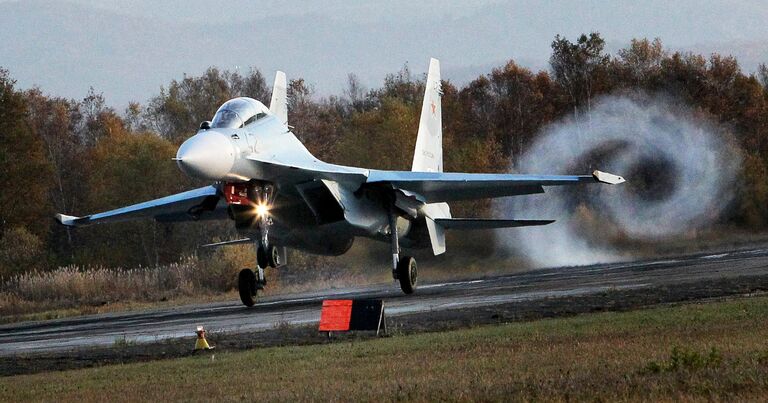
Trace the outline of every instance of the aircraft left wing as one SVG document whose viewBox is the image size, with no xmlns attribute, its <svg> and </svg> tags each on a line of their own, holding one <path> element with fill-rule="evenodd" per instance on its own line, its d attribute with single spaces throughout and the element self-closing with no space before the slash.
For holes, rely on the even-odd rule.
<svg viewBox="0 0 768 403">
<path fill-rule="evenodd" d="M 383 171 L 370 170 L 366 184 L 388 184 L 395 188 L 413 193 L 427 203 L 522 195 L 529 194 L 543 193 L 546 186 L 558 186 L 600 182 L 610 184 L 616 184 L 624 182 L 623 177 L 595 170 L 592 175 L 536 175 L 502 174 L 449 173 L 439 172 Z"/>
<path fill-rule="evenodd" d="M 213 186 L 208 186 L 196 189 L 149 201 L 113 210 L 81 217 L 58 214 L 54 217 L 63 225 L 77 227 L 94 224 L 125 221 L 140 218 L 153 218 L 160 222 L 190 221 L 205 218 L 224 218 L 226 204 L 220 196 L 219 190 Z"/>
</svg>

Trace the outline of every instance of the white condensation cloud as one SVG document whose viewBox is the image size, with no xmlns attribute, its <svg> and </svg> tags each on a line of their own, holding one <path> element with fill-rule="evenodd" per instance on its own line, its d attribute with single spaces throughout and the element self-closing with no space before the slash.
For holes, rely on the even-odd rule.
<svg viewBox="0 0 768 403">
<path fill-rule="evenodd" d="M 569 118 L 545 129 L 520 161 L 518 171 L 526 173 L 588 173 L 571 171 L 599 169 L 624 176 L 627 182 L 619 185 L 586 185 L 577 189 L 550 187 L 545 194 L 501 199 L 494 204 L 497 215 L 526 219 L 557 219 L 553 225 L 498 232 L 503 244 L 529 258 L 538 266 L 578 265 L 608 262 L 630 257 L 633 251 L 620 249 L 611 242 L 616 236 L 643 241 L 663 241 L 703 228 L 715 221 L 730 202 L 735 192 L 741 158 L 726 131 L 695 115 L 684 106 L 660 97 L 635 94 L 633 98 L 609 96 L 596 101 L 592 110 L 576 119 Z M 583 218 L 585 210 L 590 212 L 588 221 Z M 588 161 L 601 166 L 585 167 Z"/>
</svg>

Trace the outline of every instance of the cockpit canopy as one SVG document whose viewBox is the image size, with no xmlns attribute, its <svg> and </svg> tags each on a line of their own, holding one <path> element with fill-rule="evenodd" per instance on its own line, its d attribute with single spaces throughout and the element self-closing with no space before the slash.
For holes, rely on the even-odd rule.
<svg viewBox="0 0 768 403">
<path fill-rule="evenodd" d="M 239 97 L 225 102 L 217 111 L 211 123 L 211 128 L 241 128 L 257 120 L 267 116 L 270 110 L 260 102 L 248 97 Z"/>
</svg>

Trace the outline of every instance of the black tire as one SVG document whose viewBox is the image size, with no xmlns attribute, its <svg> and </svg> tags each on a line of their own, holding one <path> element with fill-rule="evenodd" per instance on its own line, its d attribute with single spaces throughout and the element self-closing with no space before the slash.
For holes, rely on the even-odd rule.
<svg viewBox="0 0 768 403">
<path fill-rule="evenodd" d="M 241 301 L 245 306 L 250 307 L 254 305 L 256 301 L 257 290 L 256 287 L 257 280 L 256 275 L 253 270 L 245 268 L 239 272 L 238 281 L 238 289 Z"/>
<path fill-rule="evenodd" d="M 269 258 L 267 252 L 264 247 L 261 245 L 257 248 L 257 263 L 259 267 L 263 269 L 268 267 L 269 263 Z"/>
<path fill-rule="evenodd" d="M 411 294 L 415 291 L 417 283 L 417 278 L 418 276 L 416 260 L 412 257 L 406 256 L 400 257 L 397 267 L 397 273 L 402 291 L 406 294 Z"/>
<path fill-rule="evenodd" d="M 274 268 L 278 267 L 280 259 L 279 258 L 279 253 L 278 248 L 274 246 L 270 246 L 268 250 L 268 263 L 270 267 Z"/>
</svg>

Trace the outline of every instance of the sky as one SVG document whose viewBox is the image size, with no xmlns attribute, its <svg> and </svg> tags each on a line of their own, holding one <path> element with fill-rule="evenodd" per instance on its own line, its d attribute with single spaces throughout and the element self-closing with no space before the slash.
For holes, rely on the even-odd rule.
<svg viewBox="0 0 768 403">
<path fill-rule="evenodd" d="M 716 52 L 737 57 L 745 70 L 752 71 L 768 57 L 768 2 L 749 0 L 715 1 L 596 1 L 417 1 L 279 1 L 123 0 L 0 0 L 0 66 L 8 70 L 22 88 L 38 86 L 47 94 L 79 99 L 86 95 L 90 87 L 104 94 L 109 104 L 122 109 L 131 101 L 144 102 L 172 80 L 202 73 L 208 66 L 244 71 L 252 67 L 260 70 L 270 81 L 276 69 L 285 70 L 289 78 L 304 77 L 321 97 L 342 92 L 349 73 L 355 73 L 366 87 L 380 86 L 386 74 L 395 73 L 406 63 L 414 74 L 425 73 L 430 56 L 440 58 L 444 77 L 460 85 L 512 59 L 532 69 L 546 69 L 553 37 L 558 34 L 573 39 L 581 33 L 600 32 L 612 53 L 627 45 L 632 38 L 660 38 L 667 48 L 705 53 Z"/>
</svg>

